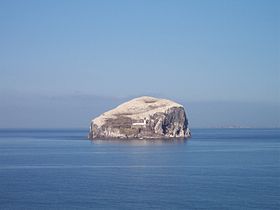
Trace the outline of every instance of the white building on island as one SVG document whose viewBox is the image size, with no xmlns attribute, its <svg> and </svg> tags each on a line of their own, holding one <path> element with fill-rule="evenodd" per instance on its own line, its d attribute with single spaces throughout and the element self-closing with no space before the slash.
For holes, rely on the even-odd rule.
<svg viewBox="0 0 280 210">
<path fill-rule="evenodd" d="M 132 123 L 132 126 L 141 126 L 146 127 L 147 123 L 147 121 L 145 117 L 143 121 L 144 122 L 138 122 Z"/>
</svg>

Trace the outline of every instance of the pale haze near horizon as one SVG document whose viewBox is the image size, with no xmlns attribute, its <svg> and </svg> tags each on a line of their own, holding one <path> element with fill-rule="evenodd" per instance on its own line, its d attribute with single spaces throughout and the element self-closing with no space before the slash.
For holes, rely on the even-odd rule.
<svg viewBox="0 0 280 210">
<path fill-rule="evenodd" d="M 279 11 L 280 5 L 279 1 L 244 1 L 58 1 L 0 1 L 0 101 L 0 128 L 87 128 L 91 119 L 96 116 L 120 103 L 137 96 L 148 95 L 173 99 L 183 104 L 187 110 L 191 127 L 226 127 L 230 126 L 253 127 L 280 127 L 280 121 L 279 30 Z"/>
</svg>

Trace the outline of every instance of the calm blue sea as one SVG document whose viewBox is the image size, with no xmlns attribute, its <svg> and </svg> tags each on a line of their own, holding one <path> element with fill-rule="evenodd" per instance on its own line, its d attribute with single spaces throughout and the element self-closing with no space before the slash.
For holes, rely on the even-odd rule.
<svg viewBox="0 0 280 210">
<path fill-rule="evenodd" d="M 0 209 L 142 209 L 266 209 L 280 209 L 280 129 L 192 129 L 193 138 L 186 141 L 90 141 L 86 139 L 87 130 L 0 130 Z"/>
</svg>

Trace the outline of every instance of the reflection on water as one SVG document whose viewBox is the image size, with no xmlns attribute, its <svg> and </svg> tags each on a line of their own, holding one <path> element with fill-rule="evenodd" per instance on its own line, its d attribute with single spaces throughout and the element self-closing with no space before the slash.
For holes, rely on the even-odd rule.
<svg viewBox="0 0 280 210">
<path fill-rule="evenodd" d="M 121 144 L 138 145 L 142 146 L 145 145 L 154 145 L 171 144 L 184 144 L 188 142 L 190 140 L 188 139 L 131 139 L 127 140 L 116 139 L 112 140 L 92 140 L 90 141 L 94 144 Z"/>
</svg>

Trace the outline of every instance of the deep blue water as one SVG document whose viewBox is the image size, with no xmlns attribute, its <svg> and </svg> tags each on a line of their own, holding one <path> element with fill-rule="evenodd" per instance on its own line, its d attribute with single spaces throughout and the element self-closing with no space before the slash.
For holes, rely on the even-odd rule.
<svg viewBox="0 0 280 210">
<path fill-rule="evenodd" d="M 239 209 L 280 209 L 280 129 L 192 129 L 193 138 L 187 141 L 144 141 L 144 140 L 124 142 L 116 141 L 90 141 L 86 139 L 87 130 L 0 130 L 0 209 Z"/>
</svg>

